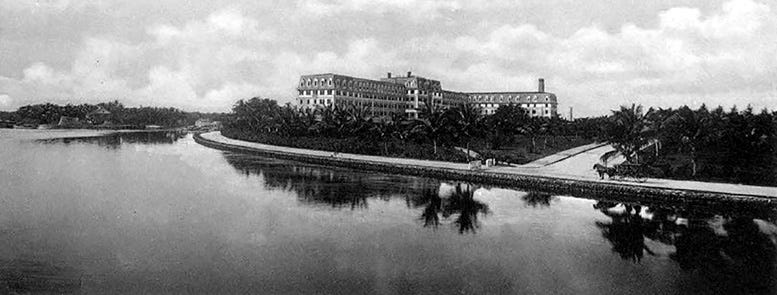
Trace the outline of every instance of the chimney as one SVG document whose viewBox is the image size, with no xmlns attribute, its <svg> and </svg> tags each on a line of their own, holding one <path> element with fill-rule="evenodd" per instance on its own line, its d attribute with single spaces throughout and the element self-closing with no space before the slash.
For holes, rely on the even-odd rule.
<svg viewBox="0 0 777 295">
<path fill-rule="evenodd" d="M 412 73 L 413 72 L 409 71 L 407 73 L 407 77 L 411 77 Z"/>
<path fill-rule="evenodd" d="M 391 78 L 391 74 L 392 76 L 391 72 L 388 72 L 387 74 L 387 78 Z"/>
<path fill-rule="evenodd" d="M 545 92 L 544 78 L 543 80 L 543 78 L 539 78 L 538 88 L 538 92 Z"/>
</svg>

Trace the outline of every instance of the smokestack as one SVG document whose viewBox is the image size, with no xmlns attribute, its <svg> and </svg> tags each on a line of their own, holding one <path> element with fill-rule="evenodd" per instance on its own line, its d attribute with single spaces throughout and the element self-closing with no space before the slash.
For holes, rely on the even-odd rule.
<svg viewBox="0 0 777 295">
<path fill-rule="evenodd" d="M 543 80 L 543 78 L 539 78 L 538 92 L 545 92 L 544 78 Z"/>
<path fill-rule="evenodd" d="M 411 77 L 412 73 L 413 72 L 409 71 L 407 73 L 407 77 Z"/>
<path fill-rule="evenodd" d="M 387 78 L 391 78 L 391 74 L 392 76 L 391 72 L 388 72 L 387 74 Z"/>
</svg>

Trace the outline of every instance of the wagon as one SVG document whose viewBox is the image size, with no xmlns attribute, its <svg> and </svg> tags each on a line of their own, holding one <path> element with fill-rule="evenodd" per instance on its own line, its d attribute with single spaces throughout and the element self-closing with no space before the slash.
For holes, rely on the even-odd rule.
<svg viewBox="0 0 777 295">
<path fill-rule="evenodd" d="M 639 164 L 623 163 L 624 164 L 614 165 L 616 175 L 622 178 L 632 178 L 638 182 L 645 182 L 649 174 L 649 169 L 648 165 L 643 164 Z"/>
</svg>

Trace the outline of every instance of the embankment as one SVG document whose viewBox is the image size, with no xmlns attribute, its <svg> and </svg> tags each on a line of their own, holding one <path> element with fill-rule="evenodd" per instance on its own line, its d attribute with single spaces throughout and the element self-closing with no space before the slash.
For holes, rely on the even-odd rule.
<svg viewBox="0 0 777 295">
<path fill-rule="evenodd" d="M 281 149 L 276 150 L 259 148 L 221 142 L 205 138 L 195 133 L 194 140 L 201 145 L 222 150 L 328 166 L 333 166 L 395 174 L 429 177 L 452 181 L 458 181 L 543 192 L 597 199 L 609 199 L 625 202 L 631 201 L 687 204 L 716 206 L 722 202 L 728 205 L 742 205 L 748 207 L 766 205 L 777 205 L 776 198 L 772 196 L 724 193 L 634 185 L 627 183 L 618 183 L 527 174 L 509 173 L 485 170 L 470 170 L 445 167 L 405 164 L 399 159 L 385 158 L 385 161 L 375 161 L 336 156 L 328 156 L 285 151 Z"/>
</svg>

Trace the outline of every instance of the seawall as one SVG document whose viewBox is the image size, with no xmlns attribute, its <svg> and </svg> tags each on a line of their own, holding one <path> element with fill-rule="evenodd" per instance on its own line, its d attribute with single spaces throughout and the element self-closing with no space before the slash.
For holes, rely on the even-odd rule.
<svg viewBox="0 0 777 295">
<path fill-rule="evenodd" d="M 721 202 L 731 205 L 743 205 L 747 207 L 762 205 L 777 206 L 777 196 L 754 195 L 656 187 L 641 185 L 633 185 L 626 182 L 619 183 L 538 175 L 499 172 L 486 170 L 472 170 L 443 167 L 405 164 L 389 158 L 384 161 L 375 161 L 328 156 L 259 148 L 221 142 L 205 138 L 198 133 L 193 136 L 197 143 L 209 147 L 222 150 L 314 164 L 388 173 L 436 178 L 444 180 L 466 182 L 525 190 L 561 194 L 596 199 L 611 199 L 620 201 L 659 202 L 666 203 L 704 205 L 714 206 Z"/>
</svg>

